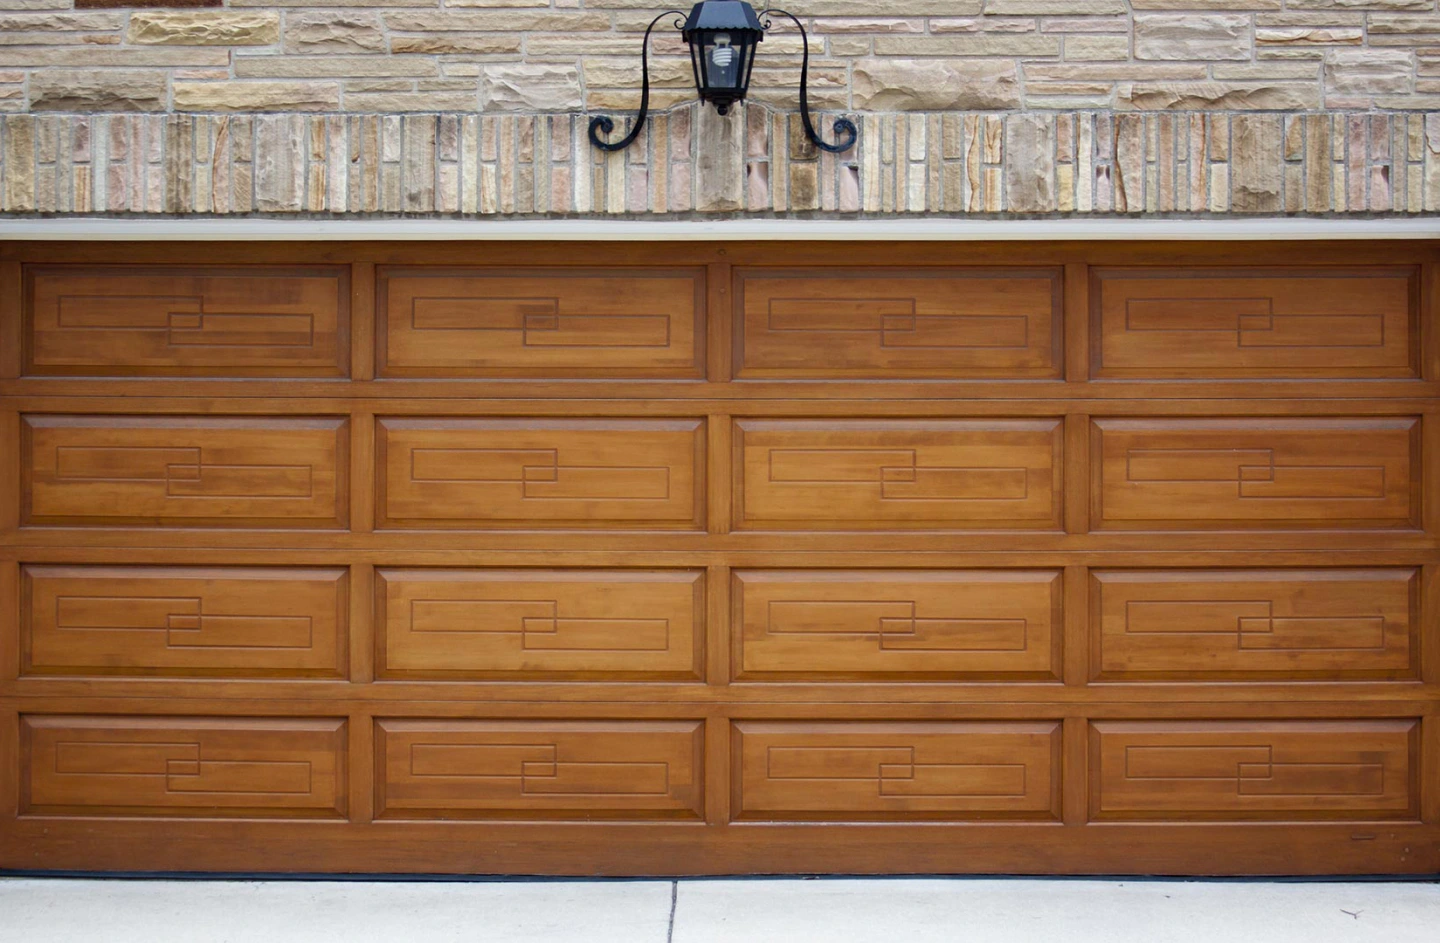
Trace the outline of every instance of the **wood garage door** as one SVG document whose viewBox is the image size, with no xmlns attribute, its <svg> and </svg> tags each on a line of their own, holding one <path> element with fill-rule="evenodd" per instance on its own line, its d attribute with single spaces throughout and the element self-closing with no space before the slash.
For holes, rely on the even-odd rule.
<svg viewBox="0 0 1440 943">
<path fill-rule="evenodd" d="M 1436 245 L 672 245 L 6 245 L 0 261 L 0 868 L 28 869 L 615 874 L 790 872 L 1402 873 L 1440 871 L 1440 379 Z"/>
</svg>

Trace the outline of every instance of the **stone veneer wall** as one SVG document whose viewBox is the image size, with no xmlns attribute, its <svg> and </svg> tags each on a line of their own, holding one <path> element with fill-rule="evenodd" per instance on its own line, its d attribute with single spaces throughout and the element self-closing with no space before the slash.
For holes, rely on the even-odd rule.
<svg viewBox="0 0 1440 943">
<path fill-rule="evenodd" d="M 1416 213 L 1440 211 L 1440 114 L 1335 114 L 1050 112 L 1022 114 L 944 113 L 862 116 L 859 148 L 841 156 L 816 152 L 800 132 L 797 116 L 750 103 L 727 119 L 692 104 L 657 115 L 632 149 L 605 155 L 588 145 L 581 116 L 395 115 L 9 115 L 0 120 L 0 213 L 245 214 L 249 213 L 507 215 L 747 213 L 896 215 L 925 214 Z"/>
<path fill-rule="evenodd" d="M 562 112 L 634 107 L 641 30 L 665 4 L 649 0 L 0 0 L 0 111 Z M 862 111 L 1258 109 L 1267 111 L 1440 109 L 1440 18 L 1436 0 L 784 0 L 811 30 L 813 92 L 818 106 Z M 793 104 L 800 53 L 798 34 L 782 19 L 760 49 L 753 84 L 757 101 Z M 679 35 L 667 26 L 654 39 L 657 105 L 667 108 L 692 96 L 690 72 Z"/>
</svg>

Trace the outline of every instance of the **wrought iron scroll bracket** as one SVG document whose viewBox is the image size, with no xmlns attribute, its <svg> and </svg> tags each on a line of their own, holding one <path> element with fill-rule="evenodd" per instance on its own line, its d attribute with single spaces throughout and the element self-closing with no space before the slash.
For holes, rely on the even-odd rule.
<svg viewBox="0 0 1440 943">
<path fill-rule="evenodd" d="M 589 140 L 596 148 L 609 152 L 623 150 L 633 143 L 639 135 L 647 120 L 649 99 L 648 55 L 648 45 L 651 32 L 660 21 L 668 16 L 676 16 L 674 27 L 678 30 L 683 29 L 685 13 L 672 9 L 661 13 L 654 18 L 646 29 L 642 43 L 642 89 L 639 110 L 629 133 L 619 141 L 611 143 L 604 141 L 601 135 L 608 135 L 613 132 L 615 124 L 611 117 L 603 115 L 592 117 L 588 127 Z"/>
<path fill-rule="evenodd" d="M 796 16 L 784 10 L 771 8 L 759 13 L 764 28 L 768 31 L 773 23 L 766 18 L 773 14 L 786 17 L 792 21 L 800 31 L 802 42 L 802 64 L 799 95 L 799 105 L 803 128 L 809 140 L 819 149 L 833 153 L 841 153 L 853 147 L 858 139 L 858 129 L 855 123 L 845 116 L 837 118 L 832 127 L 837 139 L 834 144 L 823 141 L 815 130 L 809 110 L 807 85 L 808 75 L 808 36 L 802 23 Z"/>
</svg>

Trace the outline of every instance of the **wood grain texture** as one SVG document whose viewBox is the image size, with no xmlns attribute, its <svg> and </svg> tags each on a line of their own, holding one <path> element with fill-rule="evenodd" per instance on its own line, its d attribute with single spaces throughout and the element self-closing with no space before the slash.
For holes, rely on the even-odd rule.
<svg viewBox="0 0 1440 943">
<path fill-rule="evenodd" d="M 703 526 L 704 488 L 704 422 L 697 421 L 615 420 L 422 420 L 382 418 L 378 434 L 381 457 L 378 510 L 381 527 L 591 528 L 695 529 Z"/>
<path fill-rule="evenodd" d="M 102 717 L 29 715 L 21 717 L 20 812 L 22 816 L 192 816 L 242 818 L 336 818 L 345 816 L 345 724 L 340 720 L 160 717 Z"/>
<path fill-rule="evenodd" d="M 1056 680 L 1060 675 L 1061 612 L 1060 575 L 1058 571 L 741 571 L 734 573 L 738 679 L 868 679 L 893 681 L 949 679 Z"/>
<path fill-rule="evenodd" d="M 345 376 L 348 370 L 349 308 L 349 269 L 333 267 L 241 268 L 218 266 L 114 267 L 38 265 L 25 268 L 26 372 L 37 375 L 196 376 Z"/>
<path fill-rule="evenodd" d="M 1419 812 L 1418 763 L 1419 723 L 1413 719 L 1388 721 L 1223 722 L 1203 721 L 1096 722 L 1092 727 L 1092 813 L 1099 819 L 1253 820 L 1336 819 L 1355 820 L 1416 819 Z"/>
<path fill-rule="evenodd" d="M 796 270 L 735 269 L 734 280 L 744 319 L 736 339 L 738 377 L 873 378 L 924 377 L 1042 378 L 1059 376 L 1062 368 L 1061 292 L 1063 283 L 1060 270 L 947 269 L 873 270 L 848 266 Z"/>
<path fill-rule="evenodd" d="M 615 875 L 775 873 L 1427 874 L 1440 869 L 1440 377 L 1437 373 L 1440 243 L 1413 242 L 900 244 L 670 243 L 263 243 L 190 245 L 181 264 L 174 244 L 0 242 L 0 868 Z M 37 365 L 25 349 L 39 311 L 25 285 L 38 273 L 200 291 L 204 316 L 233 276 L 259 311 L 272 311 L 292 280 L 333 285 L 336 338 L 322 362 L 286 346 L 157 348 L 155 328 L 113 328 L 113 344 L 47 340 L 77 362 Z"/>
<path fill-rule="evenodd" d="M 696 818 L 703 814 L 703 724 L 696 722 L 552 722 L 414 721 L 386 719 L 377 723 L 377 812 L 381 818 L 504 818 L 641 819 Z"/>
<path fill-rule="evenodd" d="M 705 615 L 703 577 L 693 571 L 562 570 L 383 570 L 377 571 L 378 667 L 381 678 L 547 678 L 556 680 L 669 678 L 698 680 L 703 660 Z"/>
<path fill-rule="evenodd" d="M 1419 271 L 1414 265 L 1372 269 L 1211 269 L 1199 268 L 1101 269 L 1094 271 L 1095 327 L 1094 375 L 1100 377 L 1173 378 L 1264 377 L 1409 377 L 1418 375 L 1420 340 L 1418 329 Z"/>
<path fill-rule="evenodd" d="M 382 376 L 606 377 L 699 377 L 704 366 L 704 274 L 691 270 L 497 269 L 425 269 L 384 267 L 377 274 L 380 309 Z"/>
<path fill-rule="evenodd" d="M 269 569 L 249 568 L 30 566 L 21 569 L 21 671 L 27 675 L 116 675 L 190 677 L 346 677 L 348 586 L 345 570 Z"/>
<path fill-rule="evenodd" d="M 347 495 L 348 447 L 345 419 L 52 416 L 22 416 L 23 523 L 30 524 L 129 524 L 140 526 L 343 527 Z"/>
<path fill-rule="evenodd" d="M 1240 420 L 1140 419 L 1098 419 L 1093 423 L 1094 511 L 1098 527 L 1130 529 L 1200 528 L 1209 529 L 1288 527 L 1406 528 L 1419 526 L 1419 422 L 1414 419 L 1275 418 Z"/>
<path fill-rule="evenodd" d="M 752 530 L 872 530 L 1057 529 L 1061 528 L 1061 423 L 1053 420 L 841 421 L 743 421 L 736 422 L 736 526 Z"/>
<path fill-rule="evenodd" d="M 749 721 L 735 724 L 734 805 L 739 820 L 907 820 L 1056 819 L 1059 815 L 1059 773 L 1060 725 L 1052 723 L 936 724 L 863 723 L 804 724 Z"/>
<path fill-rule="evenodd" d="M 1412 678 L 1418 675 L 1420 579 L 1415 569 L 1371 570 L 1208 570 L 1092 571 L 1096 678 L 1107 680 L 1237 678 Z"/>
</svg>

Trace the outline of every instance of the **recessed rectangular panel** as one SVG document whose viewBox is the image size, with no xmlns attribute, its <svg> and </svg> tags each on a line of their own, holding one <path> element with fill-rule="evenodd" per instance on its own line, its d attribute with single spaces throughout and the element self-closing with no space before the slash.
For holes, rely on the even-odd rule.
<svg viewBox="0 0 1440 943">
<path fill-rule="evenodd" d="M 349 606 L 346 572 L 338 569 L 205 568 L 150 566 L 30 566 L 22 568 L 21 671 L 30 675 L 112 675 L 245 678 L 342 677 L 346 668 L 346 624 Z"/>
<path fill-rule="evenodd" d="M 30 525 L 51 524 L 333 528 L 339 526 L 345 506 L 348 445 L 345 419 L 65 416 L 22 416 L 24 495 L 23 522 Z"/>
<path fill-rule="evenodd" d="M 692 529 L 699 526 L 703 497 L 703 422 L 698 420 L 384 419 L 379 422 L 378 437 L 381 447 L 381 525 L 395 527 Z"/>
<path fill-rule="evenodd" d="M 1096 270 L 1092 284 L 1096 317 L 1093 375 L 1101 377 L 1167 378 L 1408 377 L 1417 375 L 1418 324 L 1419 272 L 1413 265 L 1362 269 L 1207 269 L 1198 267 Z"/>
<path fill-rule="evenodd" d="M 1057 529 L 1060 525 L 1060 421 L 1049 419 L 986 420 L 742 420 L 736 422 L 736 527 L 757 530 L 882 530 Z"/>
<path fill-rule="evenodd" d="M 742 269 L 735 275 L 743 322 L 737 357 L 739 377 L 874 378 L 899 377 L 942 378 L 1043 378 L 1059 376 L 1063 286 L 1060 268 L 1014 269 L 858 270 L 854 268 L 815 268 L 788 270 Z"/>
<path fill-rule="evenodd" d="M 696 571 L 630 570 L 455 570 L 385 569 L 377 572 L 381 676 L 393 678 L 552 678 L 557 680 L 646 678 L 693 679 L 699 677 L 704 621 L 703 575 Z"/>
<path fill-rule="evenodd" d="M 1097 678 L 1109 680 L 1233 678 L 1259 680 L 1377 678 L 1408 678 L 1416 675 L 1415 644 L 1418 615 L 1419 573 L 1406 569 L 1236 570 L 1151 570 L 1097 571 L 1092 574 Z"/>
<path fill-rule="evenodd" d="M 348 269 L 342 267 L 206 266 L 142 266 L 45 265 L 26 268 L 27 374 L 140 376 L 343 376 L 348 373 L 349 287 Z"/>
<path fill-rule="evenodd" d="M 29 715 L 21 717 L 21 815 L 241 818 L 343 818 L 346 811 L 345 764 L 347 741 L 344 719 L 289 719 L 216 717 L 52 716 Z"/>
<path fill-rule="evenodd" d="M 1174 419 L 1102 419 L 1094 421 L 1095 522 L 1101 529 L 1404 528 L 1415 527 L 1419 519 L 1418 472 L 1418 418 L 1348 418 Z"/>
<path fill-rule="evenodd" d="M 953 679 L 1055 679 L 1059 674 L 1060 574 L 1054 570 L 1024 571 L 781 570 L 735 572 L 734 624 L 740 629 L 738 679 L 928 680 Z"/>
<path fill-rule="evenodd" d="M 1418 817 L 1418 721 L 1398 720 L 1248 721 L 1096 721 L 1091 726 L 1091 817 L 1104 820 L 1335 820 L 1414 819 Z"/>
<path fill-rule="evenodd" d="M 690 269 L 633 270 L 382 268 L 379 281 L 382 305 L 384 374 L 389 376 L 644 377 L 699 377 L 702 369 L 703 331 L 699 328 L 705 290 L 703 271 Z"/>
<path fill-rule="evenodd" d="M 820 820 L 849 821 L 1056 819 L 1059 813 L 1060 725 L 1054 722 L 805 722 L 738 721 L 734 724 L 732 770 L 734 777 L 733 815 L 738 820 L 789 821 Z"/>
<path fill-rule="evenodd" d="M 698 819 L 703 813 L 703 722 L 696 721 L 533 721 L 407 720 L 378 720 L 376 749 L 377 817 L 388 819 Z"/>
</svg>

